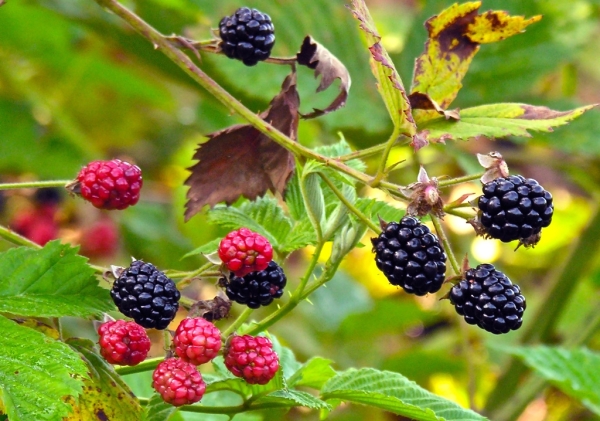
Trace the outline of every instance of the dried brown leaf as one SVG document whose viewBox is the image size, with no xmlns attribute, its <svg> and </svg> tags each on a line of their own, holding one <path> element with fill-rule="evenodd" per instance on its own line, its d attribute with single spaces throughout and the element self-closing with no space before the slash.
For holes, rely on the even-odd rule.
<svg viewBox="0 0 600 421">
<path fill-rule="evenodd" d="M 449 110 L 445 110 L 440 107 L 438 103 L 429 97 L 429 95 L 419 92 L 412 92 L 408 97 L 410 104 L 412 109 L 433 110 L 439 114 L 444 116 L 446 120 L 452 119 L 453 120 L 460 120 L 460 114 L 458 109 Z"/>
<path fill-rule="evenodd" d="M 193 158 L 200 161 L 190 168 L 191 174 L 185 182 L 190 188 L 187 193 L 185 219 L 188 220 L 206 205 L 213 206 L 221 202 L 230 204 L 242 196 L 252 200 L 264 195 L 268 191 L 283 193 L 295 167 L 294 156 L 287 150 L 250 125 L 237 125 L 207 135 L 208 141 L 200 145 Z M 272 100 L 268 109 L 259 116 L 277 129 L 293 139 L 297 137 L 299 97 L 296 88 L 296 72 L 286 76 L 280 93 Z"/>
<path fill-rule="evenodd" d="M 311 113 L 302 115 L 303 118 L 308 119 L 321 116 L 337 110 L 345 105 L 350 87 L 351 83 L 350 74 L 342 62 L 323 46 L 317 42 L 310 36 L 306 36 L 299 51 L 296 56 L 298 64 L 307 66 L 315 71 L 315 77 L 322 76 L 317 92 L 320 92 L 328 88 L 336 79 L 340 79 L 340 93 L 329 106 L 322 110 L 316 109 Z"/>
</svg>

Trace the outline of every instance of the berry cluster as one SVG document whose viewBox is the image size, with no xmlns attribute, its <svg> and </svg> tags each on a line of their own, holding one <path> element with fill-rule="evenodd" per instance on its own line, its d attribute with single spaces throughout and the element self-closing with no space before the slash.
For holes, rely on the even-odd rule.
<svg viewBox="0 0 600 421">
<path fill-rule="evenodd" d="M 247 66 L 252 66 L 268 58 L 275 42 L 274 28 L 270 16 L 255 9 L 250 9 L 246 7 L 240 7 L 235 13 L 230 16 L 223 17 L 219 25 L 219 34 L 222 40 L 220 44 L 223 53 L 228 57 L 240 60 Z"/>
<path fill-rule="evenodd" d="M 392 285 L 401 286 L 406 292 L 415 294 L 420 296 L 438 291 L 442 286 L 446 269 L 446 261 L 447 257 L 437 237 L 430 232 L 429 228 L 418 221 L 415 217 L 405 216 L 398 223 L 392 222 L 387 224 L 380 235 L 376 238 L 372 239 L 373 249 L 376 255 L 375 259 L 377 266 L 384 274 Z"/>
</svg>

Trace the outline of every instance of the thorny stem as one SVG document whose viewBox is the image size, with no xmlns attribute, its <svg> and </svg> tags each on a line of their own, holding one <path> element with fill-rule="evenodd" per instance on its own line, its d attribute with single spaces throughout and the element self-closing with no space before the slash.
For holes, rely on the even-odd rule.
<svg viewBox="0 0 600 421">
<path fill-rule="evenodd" d="M 74 180 L 53 180 L 51 181 L 29 181 L 25 182 L 5 183 L 0 183 L 0 190 L 16 189 L 37 188 L 41 188 L 64 187 L 68 184 Z"/>
<path fill-rule="evenodd" d="M 464 183 L 477 180 L 481 178 L 482 177 L 484 173 L 482 172 L 477 174 L 462 176 L 464 177 L 459 177 L 446 180 L 440 180 L 438 184 L 439 188 L 447 187 Z"/>
<path fill-rule="evenodd" d="M 372 177 L 354 169 L 333 158 L 326 157 L 294 141 L 258 116 L 236 99 L 198 67 L 189 57 L 172 44 L 168 37 L 164 36 L 143 20 L 116 0 L 94 0 L 101 6 L 111 11 L 125 21 L 135 30 L 150 42 L 184 71 L 189 76 L 232 111 L 237 113 L 259 131 L 295 155 L 318 161 L 354 178 L 364 184 L 370 184 Z"/>
<path fill-rule="evenodd" d="M 336 159 L 342 162 L 346 162 L 355 159 L 359 159 L 368 157 L 379 153 L 388 147 L 388 143 L 386 142 L 363 149 L 352 152 L 348 154 L 337 157 Z M 406 140 L 402 143 L 398 144 L 398 140 L 402 137 L 398 137 L 394 145 L 398 145 L 398 146 L 408 144 L 410 140 Z"/>
<path fill-rule="evenodd" d="M 375 187 L 386 175 L 386 171 L 385 171 L 388 158 L 392 148 L 397 141 L 400 135 L 399 128 L 395 127 L 390 137 L 386 143 L 384 151 L 380 160 L 378 168 L 373 180 L 371 186 Z"/>
<path fill-rule="evenodd" d="M 237 318 L 234 322 L 223 331 L 221 336 L 225 339 L 233 333 L 247 320 L 254 310 L 250 308 L 246 308 Z"/>
<path fill-rule="evenodd" d="M 348 209 L 351 212 L 361 221 L 367 225 L 372 231 L 376 233 L 380 233 L 382 229 L 375 224 L 363 213 L 352 204 L 324 173 L 318 173 L 319 175 L 339 199 Z"/>
<path fill-rule="evenodd" d="M 180 280 L 176 283 L 179 289 L 185 288 L 187 286 L 197 277 L 205 272 L 214 266 L 210 261 L 199 268 L 195 270 L 188 273 Z"/>
</svg>

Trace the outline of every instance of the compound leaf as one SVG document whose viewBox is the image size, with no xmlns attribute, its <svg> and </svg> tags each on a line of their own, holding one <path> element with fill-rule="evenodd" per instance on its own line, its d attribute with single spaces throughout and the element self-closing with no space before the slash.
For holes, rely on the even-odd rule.
<svg viewBox="0 0 600 421">
<path fill-rule="evenodd" d="M 420 127 L 422 135 L 430 142 L 443 142 L 447 140 L 465 140 L 479 136 L 492 137 L 519 136 L 530 137 L 529 130 L 547 132 L 553 131 L 553 127 L 564 125 L 597 105 L 590 105 L 567 111 L 555 111 L 546 107 L 515 103 L 500 103 L 473 107 L 462 110 L 460 121 L 452 121 L 439 117 L 429 120 Z"/>
<path fill-rule="evenodd" d="M 600 391 L 598 387 L 600 383 L 600 355 L 584 348 L 569 350 L 556 347 L 539 346 L 535 347 L 525 347 L 508 350 L 519 357 L 538 374 L 553 384 L 568 395 L 578 400 L 596 414 L 600 416 Z"/>
<path fill-rule="evenodd" d="M 39 317 L 88 316 L 111 310 L 113 305 L 107 290 L 100 287 L 94 276 L 94 270 L 86 263 L 87 259 L 77 254 L 78 249 L 53 240 L 41 249 L 33 249 L 24 247 L 14 248 L 0 254 L 0 311 L 17 315 Z"/>
<path fill-rule="evenodd" d="M 369 368 L 349 369 L 330 379 L 323 387 L 320 398 L 324 400 L 340 400 L 377 407 L 412 419 L 426 421 L 458 420 L 465 421 L 469 420 L 476 421 L 486 420 L 486 418 L 470 410 L 465 409 L 454 403 L 429 392 L 398 373 L 386 371 L 381 371 Z"/>
<path fill-rule="evenodd" d="M 50 338 L 42 333 L 20 325 L 4 317 L 0 316 L 0 375 L 1 390 L 0 395 L 6 413 L 11 421 L 25 421 L 38 420 L 61 421 L 72 409 L 65 398 L 79 395 L 82 391 L 82 380 L 87 377 L 87 367 L 76 352 L 65 344 Z"/>
</svg>

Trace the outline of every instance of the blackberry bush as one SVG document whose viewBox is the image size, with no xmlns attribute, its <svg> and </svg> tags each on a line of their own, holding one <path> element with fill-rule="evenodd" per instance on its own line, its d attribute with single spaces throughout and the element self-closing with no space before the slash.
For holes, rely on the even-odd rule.
<svg viewBox="0 0 600 421">
<path fill-rule="evenodd" d="M 255 9 L 250 9 L 246 7 L 240 7 L 235 13 L 230 16 L 223 17 L 219 25 L 219 34 L 222 41 L 220 45 L 223 52 L 229 58 L 241 60 L 245 65 L 250 66 L 256 65 L 260 61 L 266 60 L 270 56 L 271 50 L 275 42 L 274 27 L 270 16 Z"/>
<path fill-rule="evenodd" d="M 150 263 L 146 263 L 140 260 L 136 260 L 128 268 L 123 271 L 113 285 L 110 294 L 117 308 L 126 316 L 133 318 L 135 322 L 146 328 L 166 329 L 175 316 L 179 307 L 180 293 L 172 280 Z"/>
<path fill-rule="evenodd" d="M 240 278 L 231 272 L 228 282 L 224 280 L 227 297 L 231 300 L 255 309 L 261 306 L 266 306 L 272 303 L 274 299 L 281 298 L 287 279 L 282 268 L 276 262 L 271 261 L 265 270 L 250 273 Z"/>
<path fill-rule="evenodd" d="M 421 296 L 430 293 L 437 292 L 442 286 L 446 270 L 446 261 L 447 257 L 437 237 L 424 225 L 417 218 L 410 216 L 405 216 L 398 222 L 389 222 L 378 237 L 372 239 L 373 249 L 377 266 L 384 274 L 392 285 L 400 286 L 407 292 Z"/>
<path fill-rule="evenodd" d="M 534 245 L 539 241 L 541 229 L 550 225 L 554 211 L 552 195 L 541 186 L 536 180 L 518 175 L 516 176 L 502 177 L 486 183 L 483 187 L 483 193 L 478 200 L 478 205 L 480 212 L 479 218 L 487 236 L 506 242 L 517 240 L 527 245 Z"/>
<path fill-rule="evenodd" d="M 452 287 L 449 296 L 450 300 L 458 314 L 462 315 L 467 323 L 476 325 L 489 332 L 496 334 L 503 334 L 521 327 L 523 314 L 526 307 L 526 301 L 518 285 L 514 285 L 506 275 L 499 271 L 491 264 L 482 264 L 473 269 L 468 269 L 463 280 Z"/>
</svg>

